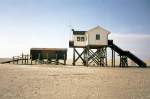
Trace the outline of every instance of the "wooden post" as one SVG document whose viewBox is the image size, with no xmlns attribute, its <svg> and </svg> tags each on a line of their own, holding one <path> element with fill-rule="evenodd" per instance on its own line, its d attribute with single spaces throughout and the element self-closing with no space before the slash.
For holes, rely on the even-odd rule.
<svg viewBox="0 0 150 99">
<path fill-rule="evenodd" d="M 27 64 L 27 55 L 25 55 L 25 64 Z"/>
<path fill-rule="evenodd" d="M 47 57 L 46 64 L 48 64 L 49 56 L 48 52 L 47 55 L 46 59 Z"/>
<path fill-rule="evenodd" d="M 114 59 L 113 54 L 113 48 L 112 51 L 112 68 L 113 66 L 113 59 L 114 61 L 113 57 Z"/>
<path fill-rule="evenodd" d="M 35 64 L 37 64 L 38 60 L 39 59 L 36 59 Z"/>
<path fill-rule="evenodd" d="M 120 62 L 119 67 L 121 67 L 121 54 L 120 57 Z"/>
<path fill-rule="evenodd" d="M 89 64 L 88 60 L 89 61 L 88 59 L 89 57 L 89 47 L 87 47 L 84 52 L 85 52 L 86 56 L 86 61 L 85 59 L 86 63 L 87 68 Z"/>
<path fill-rule="evenodd" d="M 23 52 L 22 55 L 21 59 L 22 57 L 21 61 L 22 59 L 22 65 L 23 63 Z"/>
<path fill-rule="evenodd" d="M 40 61 L 40 52 L 38 55 L 38 64 Z"/>
<path fill-rule="evenodd" d="M 28 64 L 28 55 L 26 55 L 26 64 Z"/>
<path fill-rule="evenodd" d="M 100 66 L 102 65 L 101 62 L 101 58 L 100 49 L 97 49 L 98 54 L 97 58 L 98 56 L 98 64 L 96 65 Z"/>
<path fill-rule="evenodd" d="M 64 61 L 64 65 L 66 65 L 66 58 Z"/>
<path fill-rule="evenodd" d="M 52 63 L 51 59 L 50 57 L 49 61 L 50 65 Z"/>
<path fill-rule="evenodd" d="M 115 50 L 114 52 L 114 68 L 115 66 Z"/>
<path fill-rule="evenodd" d="M 27 63 L 28 65 L 28 60 L 29 56 L 27 53 Z"/>
<path fill-rule="evenodd" d="M 14 55 L 13 57 L 13 65 L 14 63 Z"/>
<path fill-rule="evenodd" d="M 66 54 L 64 52 L 64 65 L 66 65 Z"/>
<path fill-rule="evenodd" d="M 19 57 L 20 56 L 18 56 L 16 61 L 18 65 Z"/>
<path fill-rule="evenodd" d="M 75 46 L 73 49 L 73 66 L 75 66 Z"/>
<path fill-rule="evenodd" d="M 107 47 L 105 48 L 106 52 L 106 66 L 108 66 L 107 61 Z"/>
<path fill-rule="evenodd" d="M 55 56 L 56 60 L 55 58 L 55 64 L 58 65 L 58 57 L 56 52 L 56 58 Z"/>
<path fill-rule="evenodd" d="M 32 66 L 32 55 L 30 55 L 31 63 Z"/>
</svg>

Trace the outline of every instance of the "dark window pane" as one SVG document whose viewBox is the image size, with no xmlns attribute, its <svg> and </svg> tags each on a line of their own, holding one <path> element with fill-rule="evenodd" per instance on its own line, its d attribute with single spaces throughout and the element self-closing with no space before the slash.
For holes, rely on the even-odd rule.
<svg viewBox="0 0 150 99">
<path fill-rule="evenodd" d="M 77 37 L 77 41 L 80 41 L 80 37 Z"/>
<path fill-rule="evenodd" d="M 100 40 L 100 34 L 96 34 L 96 40 Z"/>
<path fill-rule="evenodd" d="M 85 41 L 84 37 L 81 37 L 81 41 Z"/>
</svg>

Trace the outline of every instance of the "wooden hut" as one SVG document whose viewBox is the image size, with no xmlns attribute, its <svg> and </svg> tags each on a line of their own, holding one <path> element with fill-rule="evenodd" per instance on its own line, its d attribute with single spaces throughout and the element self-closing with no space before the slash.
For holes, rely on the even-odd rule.
<svg viewBox="0 0 150 99">
<path fill-rule="evenodd" d="M 52 63 L 53 62 L 57 64 L 64 64 L 65 65 L 66 64 L 67 56 L 67 48 L 31 48 L 30 51 L 31 59 L 32 61 L 36 60 L 37 62 L 37 60 L 43 62 L 43 60 L 47 60 L 48 63 Z M 65 62 L 63 63 L 59 62 L 59 60 L 63 60 Z"/>
<path fill-rule="evenodd" d="M 108 45 L 108 36 L 110 33 L 109 31 L 99 26 L 97 26 L 93 28 L 88 30 L 89 31 L 76 31 L 73 29 L 72 28 L 73 33 L 72 40 L 69 41 L 69 47 L 73 48 L 73 64 L 74 66 L 76 62 L 80 59 L 82 60 L 84 65 L 88 65 L 92 63 L 93 64 L 101 65 L 102 66 L 107 65 L 107 52 L 106 48 Z M 80 54 L 78 50 L 77 50 L 78 48 L 83 49 L 81 53 Z M 77 58 L 76 56 L 77 54 Z"/>
</svg>

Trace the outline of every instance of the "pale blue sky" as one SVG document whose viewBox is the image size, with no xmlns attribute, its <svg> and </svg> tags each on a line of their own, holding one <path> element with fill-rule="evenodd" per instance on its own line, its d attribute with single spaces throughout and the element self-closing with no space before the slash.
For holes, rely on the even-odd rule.
<svg viewBox="0 0 150 99">
<path fill-rule="evenodd" d="M 135 35 L 138 35 L 138 39 L 145 39 L 143 43 L 138 44 L 138 43 L 132 45 L 132 37 L 130 42 L 121 42 L 123 43 L 116 42 L 122 47 L 126 46 L 127 49 L 135 50 L 136 49 L 135 53 L 140 57 L 149 59 L 150 55 L 146 56 L 144 52 L 150 50 L 150 48 L 147 49 L 143 47 L 148 45 L 150 41 L 150 0 L 0 0 L 0 51 L 0 57 L 9 57 L 19 54 L 23 52 L 27 53 L 31 47 L 68 47 L 68 42 L 70 34 L 70 30 L 69 25 L 76 29 L 81 30 L 85 30 L 95 26 L 99 25 L 107 29 L 112 32 L 111 35 L 115 40 L 120 40 L 120 34 L 124 36 L 121 40 L 126 39 L 130 36 L 125 37 L 126 35 L 125 34 L 133 36 L 133 41 Z M 112 36 L 117 33 L 119 36 Z"/>
</svg>

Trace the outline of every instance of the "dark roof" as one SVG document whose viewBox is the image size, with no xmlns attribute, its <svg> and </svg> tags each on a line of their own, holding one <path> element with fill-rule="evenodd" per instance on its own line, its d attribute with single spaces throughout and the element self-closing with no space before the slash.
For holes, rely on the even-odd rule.
<svg viewBox="0 0 150 99">
<path fill-rule="evenodd" d="M 84 35 L 86 31 L 74 31 L 74 29 L 72 29 L 73 33 L 73 35 Z"/>
<path fill-rule="evenodd" d="M 29 50 L 45 50 L 54 51 L 67 50 L 67 48 L 32 48 Z"/>
</svg>

